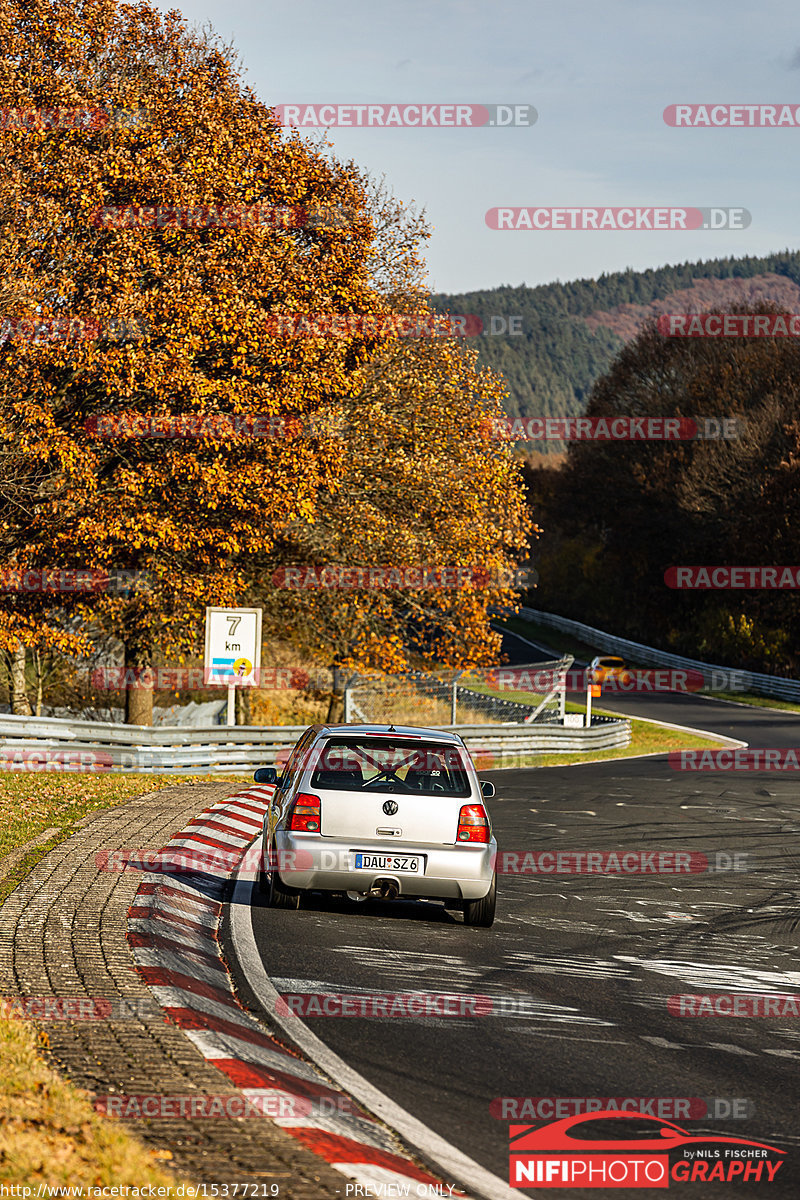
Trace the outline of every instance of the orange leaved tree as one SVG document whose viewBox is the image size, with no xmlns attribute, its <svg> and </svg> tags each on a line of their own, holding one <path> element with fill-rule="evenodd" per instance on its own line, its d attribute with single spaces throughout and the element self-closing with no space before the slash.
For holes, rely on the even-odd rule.
<svg viewBox="0 0 800 1200">
<path fill-rule="evenodd" d="M 327 719 L 342 719 L 344 678 L 349 669 L 405 670 L 415 654 L 454 668 L 497 662 L 501 640 L 489 625 L 492 608 L 512 604 L 519 598 L 515 564 L 525 557 L 535 530 L 525 504 L 519 469 L 507 444 L 492 439 L 495 419 L 502 415 L 503 380 L 490 371 L 476 369 L 477 352 L 452 337 L 422 336 L 377 339 L 354 374 L 353 392 L 340 403 L 342 460 L 339 472 L 321 486 L 315 518 L 300 517 L 283 529 L 263 561 L 264 569 L 254 595 L 264 607 L 267 627 L 334 668 L 334 689 Z M 431 328 L 417 245 L 427 230 L 385 194 L 377 195 L 377 236 L 373 250 L 373 278 L 391 310 L 419 316 L 419 329 Z"/>
<path fill-rule="evenodd" d="M 0 508 L 0 534 L 7 566 L 106 568 L 137 572 L 139 585 L 125 593 L 5 595 L 0 618 L 0 649 L 41 637 L 76 653 L 92 622 L 122 639 L 128 667 L 145 668 L 157 652 L 180 655 L 196 647 L 205 605 L 240 603 L 257 557 L 269 555 L 281 530 L 316 519 L 319 493 L 341 470 L 338 444 L 280 435 L 267 418 L 296 418 L 285 427 L 295 431 L 316 409 L 352 396 L 369 344 L 359 335 L 344 341 L 270 336 L 269 317 L 279 312 L 376 311 L 386 306 L 371 280 L 373 229 L 358 176 L 277 127 L 269 110 L 243 85 L 233 56 L 206 36 L 188 33 L 177 14 L 95 0 L 77 6 L 55 0 L 1 0 L 0 5 L 0 108 L 18 113 L 0 129 L 0 246 L 9 294 L 0 346 L 0 455 L 13 454 L 28 497 Z M 219 422 L 202 436 L 129 436 L 151 428 L 138 419 L 224 413 L 241 419 L 221 435 Z M 129 720 L 149 723 L 152 694 L 129 692 Z"/>
</svg>

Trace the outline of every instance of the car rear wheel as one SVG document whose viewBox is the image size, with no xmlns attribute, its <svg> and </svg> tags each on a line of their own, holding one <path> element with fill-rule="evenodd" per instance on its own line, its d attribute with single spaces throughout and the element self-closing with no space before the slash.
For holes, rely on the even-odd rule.
<svg viewBox="0 0 800 1200">
<path fill-rule="evenodd" d="M 491 927 L 495 919 L 496 903 L 496 873 L 493 873 L 491 886 L 486 896 L 479 899 L 463 902 L 464 923 L 467 925 L 483 927 Z"/>
<path fill-rule="evenodd" d="M 280 879 L 276 868 L 273 864 L 272 870 L 267 873 L 262 869 L 259 873 L 258 879 L 259 889 L 267 899 L 268 906 L 281 909 L 292 909 L 296 910 L 300 908 L 301 893 L 295 889 L 287 888 Z M 276 857 L 274 850 L 270 856 L 274 861 Z"/>
</svg>

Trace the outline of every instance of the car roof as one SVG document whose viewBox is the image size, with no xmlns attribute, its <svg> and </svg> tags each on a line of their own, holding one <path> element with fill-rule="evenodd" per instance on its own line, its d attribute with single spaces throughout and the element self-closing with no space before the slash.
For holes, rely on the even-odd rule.
<svg viewBox="0 0 800 1200">
<path fill-rule="evenodd" d="M 374 735 L 379 735 L 385 737 L 388 733 L 395 734 L 400 738 L 406 736 L 417 738 L 423 737 L 452 744 L 462 745 L 463 741 L 459 735 L 440 729 L 428 727 L 379 724 L 341 724 L 339 725 L 321 725 L 316 727 L 318 734 L 333 735 L 347 734 L 360 737 Z"/>
</svg>

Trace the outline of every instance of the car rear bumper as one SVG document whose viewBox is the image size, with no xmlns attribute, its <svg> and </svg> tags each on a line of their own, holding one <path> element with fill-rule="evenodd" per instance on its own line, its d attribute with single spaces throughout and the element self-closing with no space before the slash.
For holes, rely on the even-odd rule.
<svg viewBox="0 0 800 1200">
<path fill-rule="evenodd" d="M 366 893 L 379 881 L 393 879 L 401 896 L 462 900 L 475 900 L 484 897 L 490 889 L 497 852 L 497 843 L 493 838 L 488 844 L 456 845 L 449 846 L 406 843 L 389 846 L 364 839 L 321 838 L 315 835 L 298 834 L 279 829 L 276 833 L 276 866 L 279 876 L 286 886 L 303 890 L 350 891 Z M 357 869 L 350 865 L 354 851 L 413 855 L 426 861 L 424 874 L 408 874 L 391 870 Z"/>
</svg>

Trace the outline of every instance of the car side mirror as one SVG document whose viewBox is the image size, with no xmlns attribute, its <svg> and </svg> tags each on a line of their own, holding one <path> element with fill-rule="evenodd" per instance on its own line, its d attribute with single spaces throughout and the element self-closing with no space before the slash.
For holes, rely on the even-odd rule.
<svg viewBox="0 0 800 1200">
<path fill-rule="evenodd" d="M 482 796 L 486 799 L 490 799 L 494 797 L 496 793 L 495 785 L 491 781 L 481 780 L 480 783 Z"/>
<path fill-rule="evenodd" d="M 254 774 L 254 781 L 261 784 L 276 785 L 278 781 L 277 771 L 275 767 L 263 767 L 256 770 Z"/>
</svg>

